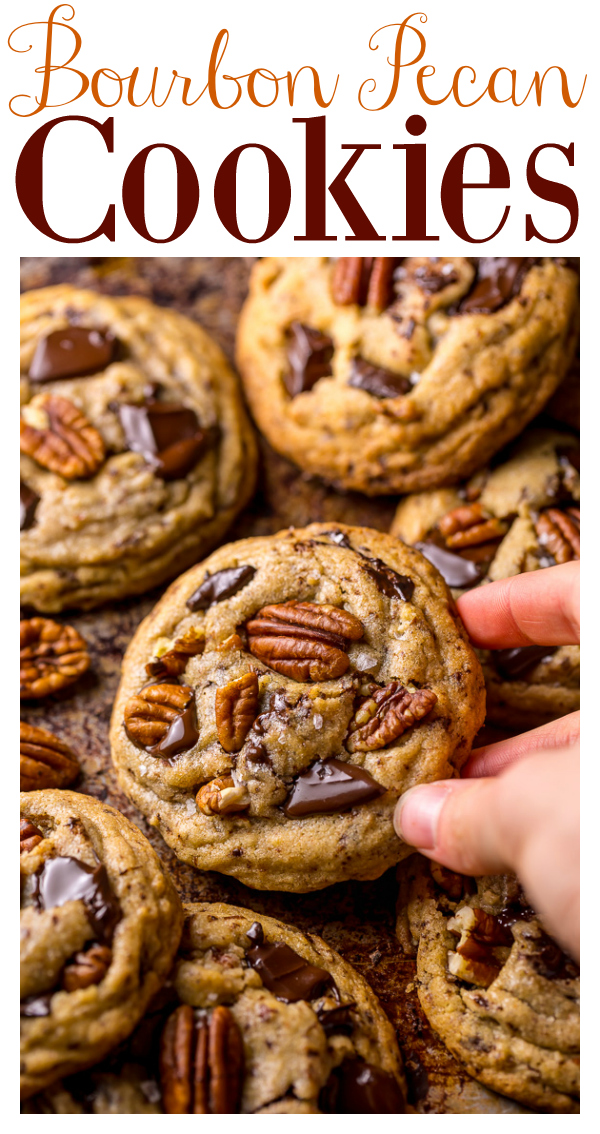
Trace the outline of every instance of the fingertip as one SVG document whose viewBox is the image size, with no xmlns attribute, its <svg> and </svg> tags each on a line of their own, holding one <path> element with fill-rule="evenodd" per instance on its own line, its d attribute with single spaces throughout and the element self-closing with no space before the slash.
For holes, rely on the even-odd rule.
<svg viewBox="0 0 600 1134">
<path fill-rule="evenodd" d="M 419 785 L 410 789 L 399 799 L 394 812 L 394 828 L 401 841 L 420 850 L 433 850 L 436 845 L 439 818 L 444 804 L 456 781 L 440 781 L 432 784 Z"/>
</svg>

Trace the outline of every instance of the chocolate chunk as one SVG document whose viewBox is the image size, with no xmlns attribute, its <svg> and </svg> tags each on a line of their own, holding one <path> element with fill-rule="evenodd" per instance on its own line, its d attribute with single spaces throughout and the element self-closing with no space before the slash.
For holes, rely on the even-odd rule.
<svg viewBox="0 0 600 1134">
<path fill-rule="evenodd" d="M 173 720 L 163 740 L 147 749 L 152 755 L 168 759 L 192 748 L 196 743 L 199 737 L 197 723 L 195 701 L 191 700 L 182 713 Z"/>
<path fill-rule="evenodd" d="M 258 921 L 254 921 L 246 935 L 252 942 L 254 945 L 262 945 L 264 941 L 264 933 L 261 925 Z"/>
<path fill-rule="evenodd" d="M 434 294 L 442 290 L 451 284 L 457 281 L 458 277 L 457 273 L 452 269 L 450 263 L 441 267 L 436 267 L 434 263 L 433 265 L 422 265 L 415 268 L 412 272 L 412 277 L 421 290 L 429 294 Z"/>
<path fill-rule="evenodd" d="M 395 398 L 408 392 L 412 387 L 410 380 L 406 377 L 383 368 L 373 365 L 361 358 L 355 358 L 352 363 L 350 377 L 348 381 L 349 386 L 361 389 L 373 396 L 382 399 Z"/>
<path fill-rule="evenodd" d="M 532 967 L 543 977 L 550 980 L 555 979 L 575 979 L 579 974 L 579 968 L 550 936 L 543 931 L 539 931 L 535 938 L 536 952 L 531 958 Z"/>
<path fill-rule="evenodd" d="M 335 1034 L 347 1035 L 351 1035 L 354 1026 L 351 1018 L 350 1011 L 354 1006 L 354 1002 L 331 1009 L 326 1009 L 322 1007 L 317 1010 L 317 1017 L 324 1031 L 327 1036 Z"/>
<path fill-rule="evenodd" d="M 429 1090 L 429 1080 L 427 1070 L 415 1054 L 411 1054 L 410 1059 L 406 1060 L 405 1067 L 408 1083 L 408 1100 L 414 1105 L 426 1097 Z"/>
<path fill-rule="evenodd" d="M 32 381 L 41 382 L 64 378 L 79 377 L 100 372 L 106 368 L 114 359 L 117 343 L 111 332 L 102 332 L 98 330 L 72 326 L 61 330 L 55 331 L 39 341 L 36 347 L 29 372 L 29 377 Z"/>
<path fill-rule="evenodd" d="M 481 257 L 478 262 L 477 272 L 471 290 L 462 300 L 458 308 L 459 313 L 490 313 L 498 309 L 519 293 L 524 277 L 532 265 L 536 263 L 535 258 Z"/>
<path fill-rule="evenodd" d="M 379 559 L 362 556 L 367 562 L 365 569 L 375 581 L 379 590 L 388 598 L 399 598 L 407 602 L 411 600 L 414 590 L 415 583 L 409 578 L 396 572 Z"/>
<path fill-rule="evenodd" d="M 440 573 L 448 585 L 455 588 L 470 588 L 480 581 L 482 575 L 479 566 L 474 562 L 465 558 L 460 555 L 440 547 L 436 544 L 428 541 L 417 542 L 414 546 Z"/>
<path fill-rule="evenodd" d="M 224 569 L 212 575 L 207 575 L 203 582 L 193 593 L 187 601 L 188 608 L 193 612 L 207 609 L 214 603 L 231 597 L 251 580 L 256 572 L 256 568 L 250 565 L 245 565 L 238 567 Z"/>
<path fill-rule="evenodd" d="M 162 479 L 167 480 L 182 478 L 195 466 L 207 442 L 207 433 L 200 426 L 196 415 L 192 410 L 176 404 L 150 401 L 142 405 L 124 404 L 119 405 L 119 414 L 128 447 L 131 451 L 140 453 Z"/>
<path fill-rule="evenodd" d="M 345 548 L 352 549 L 347 535 L 336 529 L 323 533 L 329 540 L 337 545 Z"/>
<path fill-rule="evenodd" d="M 244 756 L 248 762 L 258 766 L 272 767 L 272 761 L 265 746 L 261 743 L 253 740 L 249 740 L 244 750 Z M 269 714 L 263 714 L 264 717 L 271 715 Z"/>
<path fill-rule="evenodd" d="M 529 921 L 535 919 L 537 915 L 533 909 L 524 902 L 515 901 L 510 903 L 501 910 L 497 916 L 496 920 L 503 928 L 509 928 L 518 921 L 524 920 Z"/>
<path fill-rule="evenodd" d="M 34 522 L 36 509 L 40 499 L 38 495 L 24 482 L 20 480 L 20 530 L 26 530 L 32 527 Z"/>
<path fill-rule="evenodd" d="M 333 1071 L 320 1096 L 320 1107 L 326 1113 L 353 1114 L 373 1113 L 384 1114 L 405 1113 L 405 1101 L 400 1087 L 395 1078 L 391 1075 L 374 1066 L 359 1059 L 347 1059 Z"/>
<path fill-rule="evenodd" d="M 40 995 L 35 994 L 23 999 L 20 1004 L 20 1017 L 44 1017 L 50 1015 L 50 1007 L 52 996 L 55 994 L 51 991 Z"/>
<path fill-rule="evenodd" d="M 46 861 L 34 878 L 33 900 L 40 909 L 51 909 L 73 900 L 80 900 L 84 902 L 89 920 L 98 938 L 103 941 L 110 941 L 117 923 L 120 919 L 120 908 L 111 890 L 107 873 L 102 863 L 94 868 L 71 857 L 59 856 Z"/>
<path fill-rule="evenodd" d="M 492 651 L 492 657 L 499 672 L 508 679 L 517 679 L 522 677 L 543 659 L 551 657 L 558 647 L 531 645 L 533 646 L 519 647 Z"/>
<path fill-rule="evenodd" d="M 279 999 L 287 1003 L 314 999 L 335 985 L 332 976 L 324 969 L 311 965 L 284 943 L 278 942 L 273 944 L 257 944 L 247 952 L 247 958 L 250 964 L 259 974 L 265 987 Z"/>
<path fill-rule="evenodd" d="M 288 349 L 288 359 L 291 370 L 283 377 L 287 391 L 292 398 L 303 392 L 311 390 L 318 380 L 332 374 L 331 360 L 333 355 L 334 346 L 331 338 L 318 330 L 294 321 L 290 327 L 290 335 Z"/>
<path fill-rule="evenodd" d="M 325 762 L 318 759 L 308 770 L 297 777 L 283 810 L 287 816 L 293 818 L 316 813 L 342 812 L 383 795 L 387 789 L 378 783 L 364 770 L 354 765 L 334 759 Z"/>
</svg>

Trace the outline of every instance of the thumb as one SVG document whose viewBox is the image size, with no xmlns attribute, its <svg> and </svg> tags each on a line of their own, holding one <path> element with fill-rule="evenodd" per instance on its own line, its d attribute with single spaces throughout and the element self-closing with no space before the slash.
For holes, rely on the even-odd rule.
<svg viewBox="0 0 600 1134">
<path fill-rule="evenodd" d="M 394 818 L 395 830 L 401 840 L 418 849 L 421 853 L 454 871 L 468 875 L 496 874 L 511 869 L 502 845 L 505 841 L 501 836 L 502 824 L 498 822 L 497 805 L 497 780 L 493 778 L 441 781 L 412 788 L 401 797 L 396 807 Z"/>
</svg>

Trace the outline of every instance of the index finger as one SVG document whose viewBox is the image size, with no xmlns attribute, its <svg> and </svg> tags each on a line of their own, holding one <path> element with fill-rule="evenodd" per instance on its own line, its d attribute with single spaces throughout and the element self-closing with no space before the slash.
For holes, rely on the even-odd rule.
<svg viewBox="0 0 600 1134">
<path fill-rule="evenodd" d="M 522 646 L 533 644 L 548 645 L 577 644 L 579 640 L 579 561 L 574 561 L 496 581 L 465 593 L 458 601 L 459 612 L 473 643 L 477 646 L 493 649 Z"/>
</svg>

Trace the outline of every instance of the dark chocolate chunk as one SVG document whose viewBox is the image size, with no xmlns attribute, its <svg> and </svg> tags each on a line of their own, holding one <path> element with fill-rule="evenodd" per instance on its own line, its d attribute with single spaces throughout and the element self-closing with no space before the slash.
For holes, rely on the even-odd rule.
<svg viewBox="0 0 600 1134">
<path fill-rule="evenodd" d="M 26 530 L 32 527 L 34 522 L 36 509 L 40 499 L 38 495 L 24 482 L 20 480 L 20 530 Z"/>
<path fill-rule="evenodd" d="M 354 1026 L 351 1018 L 350 1011 L 354 1006 L 354 1002 L 331 1009 L 327 1009 L 322 1007 L 317 1010 L 317 1017 L 326 1035 L 340 1034 L 350 1036 Z"/>
<path fill-rule="evenodd" d="M 421 290 L 429 294 L 434 294 L 442 290 L 457 280 L 458 276 L 449 264 L 440 267 L 433 264 L 431 265 L 422 265 L 417 267 L 410 273 L 415 282 Z"/>
<path fill-rule="evenodd" d="M 249 564 L 237 567 L 224 569 L 212 575 L 207 575 L 203 582 L 193 593 L 187 601 L 187 606 L 191 611 L 206 610 L 214 603 L 231 597 L 235 594 L 253 578 L 257 569 Z"/>
<path fill-rule="evenodd" d="M 197 722 L 195 701 L 192 699 L 180 715 L 174 718 L 163 740 L 147 749 L 152 755 L 168 759 L 192 748 L 196 743 L 199 737 Z"/>
<path fill-rule="evenodd" d="M 112 362 L 116 353 L 117 342 L 111 333 L 88 328 L 71 326 L 51 333 L 37 343 L 28 376 L 32 381 L 41 382 L 64 378 L 78 377 L 100 372 Z"/>
<path fill-rule="evenodd" d="M 252 947 L 246 955 L 250 964 L 259 974 L 265 987 L 279 999 L 288 1003 L 316 998 L 335 985 L 332 976 L 325 970 L 307 962 L 286 944 L 279 942 L 272 944 L 259 944 Z"/>
<path fill-rule="evenodd" d="M 51 991 L 43 994 L 35 994 L 23 999 L 20 1004 L 20 1017 L 44 1017 L 50 1015 L 50 1005 L 52 997 L 54 993 Z"/>
<path fill-rule="evenodd" d="M 140 453 L 162 479 L 170 480 L 184 477 L 196 464 L 207 442 L 207 433 L 201 428 L 195 413 L 190 409 L 176 404 L 151 400 L 142 405 L 124 403 L 119 406 L 119 414 L 128 447 L 131 451 Z"/>
<path fill-rule="evenodd" d="M 361 389 L 373 396 L 382 399 L 395 398 L 408 392 L 412 387 L 409 378 L 374 365 L 361 358 L 355 358 L 352 363 L 350 377 L 348 381 L 349 386 Z"/>
<path fill-rule="evenodd" d="M 356 805 L 365 803 L 384 794 L 387 789 L 378 783 L 364 770 L 354 765 L 334 759 L 325 762 L 318 760 L 305 772 L 298 776 L 283 809 L 287 816 L 293 818 L 316 813 L 342 812 L 350 809 Z"/>
<path fill-rule="evenodd" d="M 427 1070 L 415 1054 L 412 1052 L 410 1058 L 406 1060 L 405 1065 L 408 1087 L 408 1100 L 414 1106 L 420 1101 L 426 1097 L 429 1089 L 429 1080 Z"/>
<path fill-rule="evenodd" d="M 519 293 L 524 277 L 531 266 L 536 262 L 535 258 L 481 257 L 478 262 L 477 272 L 471 289 L 459 304 L 458 313 L 490 313 L 501 307 Z"/>
<path fill-rule="evenodd" d="M 261 743 L 253 740 L 249 740 L 244 750 L 244 756 L 248 762 L 258 766 L 272 767 L 272 761 L 265 746 Z M 263 714 L 264 717 L 270 714 Z"/>
<path fill-rule="evenodd" d="M 109 880 L 104 866 L 100 863 L 94 868 L 71 857 L 60 856 L 47 860 L 34 877 L 34 886 L 33 897 L 35 904 L 42 909 L 51 909 L 73 900 L 80 900 L 84 902 L 89 920 L 98 938 L 103 941 L 110 941 L 117 923 L 120 919 L 120 908 L 111 890 Z"/>
<path fill-rule="evenodd" d="M 333 355 L 334 345 L 330 337 L 315 329 L 294 321 L 290 327 L 290 335 L 288 349 L 289 372 L 285 375 L 284 380 L 287 391 L 292 398 L 303 392 L 311 390 L 318 380 L 332 374 L 331 360 Z"/>
<path fill-rule="evenodd" d="M 531 646 L 511 648 L 493 651 L 491 656 L 499 672 L 508 679 L 518 679 L 522 677 L 543 659 L 551 657 L 558 647 L 531 645 Z"/>
<path fill-rule="evenodd" d="M 353 1114 L 374 1113 L 385 1114 L 405 1113 L 405 1102 L 401 1088 L 393 1076 L 370 1064 L 358 1059 L 347 1059 L 333 1071 L 320 1096 L 320 1107 L 326 1113 Z"/>
<path fill-rule="evenodd" d="M 378 558 L 372 558 L 362 555 L 366 562 L 365 569 L 375 581 L 379 590 L 388 598 L 398 598 L 410 603 L 414 590 L 415 583 L 409 578 L 398 573 Z"/>
<path fill-rule="evenodd" d="M 351 545 L 347 535 L 336 529 L 323 533 L 330 541 L 340 546 L 351 549 Z"/>
<path fill-rule="evenodd" d="M 529 921 L 535 919 L 537 915 L 533 909 L 524 902 L 515 901 L 510 903 L 499 912 L 496 919 L 503 928 L 509 928 L 518 921 L 524 920 Z"/>
<path fill-rule="evenodd" d="M 482 575 L 480 567 L 474 562 L 465 558 L 458 554 L 447 550 L 432 542 L 426 541 L 416 543 L 415 547 L 440 573 L 448 585 L 455 588 L 470 588 L 480 581 Z"/>
<path fill-rule="evenodd" d="M 262 945 L 264 941 L 264 934 L 262 926 L 259 921 L 255 921 L 247 932 L 246 936 L 252 941 L 253 945 Z"/>
</svg>

